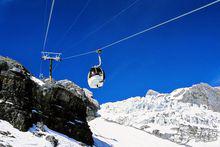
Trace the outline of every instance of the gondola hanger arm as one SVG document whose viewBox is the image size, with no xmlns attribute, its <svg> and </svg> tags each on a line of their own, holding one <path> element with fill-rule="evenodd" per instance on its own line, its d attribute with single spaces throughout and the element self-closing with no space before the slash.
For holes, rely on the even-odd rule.
<svg viewBox="0 0 220 147">
<path fill-rule="evenodd" d="M 99 49 L 95 52 L 97 52 L 99 61 L 99 64 L 94 67 L 100 67 L 102 65 L 102 61 L 101 56 L 102 51 L 103 50 Z"/>
</svg>

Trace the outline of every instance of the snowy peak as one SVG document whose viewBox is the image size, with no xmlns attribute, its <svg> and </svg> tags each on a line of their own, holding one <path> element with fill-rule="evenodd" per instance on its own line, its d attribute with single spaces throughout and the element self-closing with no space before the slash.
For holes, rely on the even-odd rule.
<svg viewBox="0 0 220 147">
<path fill-rule="evenodd" d="M 147 95 L 151 96 L 155 96 L 159 94 L 160 94 L 160 93 L 151 89 L 147 91 L 149 92 L 146 93 L 146 97 Z"/>
<path fill-rule="evenodd" d="M 210 109 L 214 111 L 220 112 L 220 88 L 213 87 L 205 83 L 199 83 L 201 84 L 196 84 L 191 87 L 181 88 L 175 90 L 170 93 L 166 94 L 161 94 L 153 90 L 149 90 L 146 95 L 145 98 L 150 97 L 159 98 L 164 97 L 172 99 L 175 99 L 185 103 L 188 103 L 200 105 L 205 105 Z"/>
</svg>

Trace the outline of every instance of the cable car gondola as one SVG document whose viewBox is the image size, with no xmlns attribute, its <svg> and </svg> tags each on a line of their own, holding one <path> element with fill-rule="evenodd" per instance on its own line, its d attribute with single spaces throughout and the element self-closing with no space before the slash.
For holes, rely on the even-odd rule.
<svg viewBox="0 0 220 147">
<path fill-rule="evenodd" d="M 99 50 L 101 49 L 97 50 L 99 60 L 99 64 L 95 66 L 93 66 L 90 70 L 88 74 L 88 84 L 90 88 L 99 88 L 103 87 L 103 86 L 105 79 L 105 73 L 103 69 L 101 67 L 102 62 L 100 54 L 101 54 L 101 50 Z"/>
</svg>

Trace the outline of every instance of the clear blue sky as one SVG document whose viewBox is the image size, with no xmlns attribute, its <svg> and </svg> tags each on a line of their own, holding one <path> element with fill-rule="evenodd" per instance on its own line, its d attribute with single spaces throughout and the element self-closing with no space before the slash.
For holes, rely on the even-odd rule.
<svg viewBox="0 0 220 147">
<path fill-rule="evenodd" d="M 176 88 L 183 87 L 202 82 L 208 83 L 214 86 L 220 85 L 220 3 L 169 24 L 109 48 L 103 52 L 103 68 L 106 72 L 107 77 L 105 85 L 102 89 L 92 90 L 96 99 L 101 103 L 120 100 L 133 96 L 144 96 L 148 89 L 153 89 L 160 92 L 170 92 Z M 79 18 L 76 24 L 70 32 L 58 46 L 57 44 L 69 26 L 75 19 L 87 0 L 56 0 L 46 50 L 58 52 L 63 49 L 63 56 L 68 56 L 96 49 L 143 29 L 206 4 L 214 0 L 141 0 L 132 7 L 85 40 L 74 46 L 75 43 L 79 41 L 106 21 L 133 2 L 135 0 L 91 0 L 88 6 Z M 45 12 L 46 0 L 0 0 L 0 54 L 4 56 L 8 56 L 20 62 L 28 68 L 34 75 L 38 76 L 39 72 L 41 51 L 43 44 L 43 40 L 46 24 Z M 87 87 L 87 74 L 91 66 L 97 63 L 97 58 L 95 54 L 64 61 L 57 66 L 54 75 L 54 79 L 70 79 L 82 87 Z M 44 63 L 43 68 L 44 75 L 48 75 L 48 64 Z M 46 9 L 46 16 L 49 16 L 49 9 Z M 51 1 L 47 0 L 49 5 Z"/>
</svg>

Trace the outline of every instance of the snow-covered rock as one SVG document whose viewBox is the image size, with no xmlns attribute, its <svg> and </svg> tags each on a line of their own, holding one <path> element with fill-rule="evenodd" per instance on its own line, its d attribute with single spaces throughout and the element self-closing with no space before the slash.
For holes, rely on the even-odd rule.
<svg viewBox="0 0 220 147">
<path fill-rule="evenodd" d="M 44 86 L 45 84 L 47 85 L 51 85 L 51 84 L 63 86 L 65 88 L 76 95 L 77 97 L 81 98 L 86 106 L 87 110 L 87 120 L 91 120 L 98 116 L 97 112 L 100 108 L 100 106 L 97 100 L 94 99 L 93 94 L 91 91 L 85 88 L 82 88 L 78 86 L 78 85 L 71 81 L 66 79 L 65 80 L 61 80 L 57 81 L 53 80 L 52 82 L 48 79 L 41 80 L 33 76 L 31 76 L 31 80 L 32 80 L 40 86 Z"/>
<path fill-rule="evenodd" d="M 43 86 L 45 83 L 41 80 L 33 76 L 31 76 L 31 80 L 38 84 L 38 85 Z"/>
<path fill-rule="evenodd" d="M 148 95 L 155 96 L 159 94 L 160 94 L 160 93 L 151 89 L 147 91 L 149 92 L 146 93 L 146 97 Z"/>
<path fill-rule="evenodd" d="M 0 121 L 0 146 L 10 147 L 34 147 L 32 146 L 39 147 L 57 147 L 55 146 L 62 147 L 81 147 L 83 144 L 75 140 L 57 132 L 53 131 L 49 129 L 45 126 L 45 130 L 43 131 L 39 128 L 35 126 L 31 127 L 28 132 L 22 132 L 12 126 L 12 125 L 5 121 L 1 120 Z"/>
</svg>

